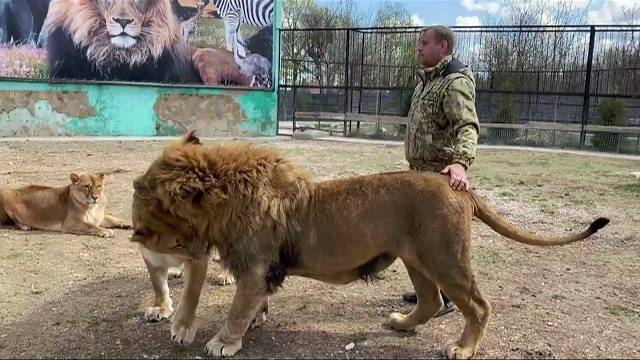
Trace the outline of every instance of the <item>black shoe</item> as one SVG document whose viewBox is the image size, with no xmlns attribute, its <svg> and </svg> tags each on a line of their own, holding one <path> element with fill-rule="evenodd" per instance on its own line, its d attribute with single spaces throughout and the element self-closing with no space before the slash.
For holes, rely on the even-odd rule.
<svg viewBox="0 0 640 360">
<path fill-rule="evenodd" d="M 417 304 L 417 296 L 415 292 L 407 292 L 402 295 L 403 299 L 404 300 L 410 303 Z"/>
<path fill-rule="evenodd" d="M 451 302 L 448 302 L 443 305 L 443 306 L 434 316 L 434 318 L 436 318 L 447 314 L 452 312 L 456 309 L 455 305 Z"/>
</svg>

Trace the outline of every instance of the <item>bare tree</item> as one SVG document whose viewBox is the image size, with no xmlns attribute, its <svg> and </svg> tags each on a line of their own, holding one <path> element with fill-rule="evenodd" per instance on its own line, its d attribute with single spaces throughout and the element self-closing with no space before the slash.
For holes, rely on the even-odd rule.
<svg viewBox="0 0 640 360">
<path fill-rule="evenodd" d="M 300 75 L 307 72 L 307 62 L 303 61 L 305 48 L 304 44 L 305 40 L 301 33 L 294 31 L 284 31 L 280 40 L 282 45 L 282 52 L 281 56 L 283 60 L 282 67 L 283 76 L 286 83 L 297 84 L 300 80 Z M 315 6 L 315 0 L 285 0 L 283 4 L 283 25 L 285 29 L 300 29 L 304 27 L 302 20 L 303 16 L 307 11 Z"/>
<path fill-rule="evenodd" d="M 500 109 L 499 113 L 510 114 L 509 119 L 495 119 L 502 122 L 517 122 L 519 115 L 516 109 L 516 97 L 508 94 L 516 89 L 535 92 L 558 90 L 578 92 L 584 90 L 584 50 L 588 44 L 588 33 L 578 33 L 569 29 L 557 28 L 550 31 L 539 29 L 532 31 L 531 26 L 542 25 L 576 25 L 585 23 L 587 15 L 587 7 L 571 0 L 554 1 L 554 7 L 542 0 L 525 1 L 507 0 L 501 15 L 488 17 L 486 22 L 490 25 L 508 25 L 522 28 L 506 32 L 495 31 L 484 36 L 480 50 L 480 57 L 483 62 L 482 66 L 488 73 L 483 86 L 506 92 L 499 99 L 499 106 L 513 107 L 513 109 Z M 555 97 L 556 108 L 560 97 Z"/>
</svg>

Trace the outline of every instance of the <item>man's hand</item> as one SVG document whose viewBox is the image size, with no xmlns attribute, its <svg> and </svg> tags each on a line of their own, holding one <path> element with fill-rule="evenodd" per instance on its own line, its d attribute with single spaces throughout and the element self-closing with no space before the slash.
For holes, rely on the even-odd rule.
<svg viewBox="0 0 640 360">
<path fill-rule="evenodd" d="M 466 173 L 465 168 L 461 164 L 457 163 L 452 164 L 447 166 L 440 172 L 443 174 L 449 174 L 450 178 L 449 185 L 455 190 L 462 191 L 463 189 L 468 192 L 469 188 L 469 184 Z"/>
</svg>

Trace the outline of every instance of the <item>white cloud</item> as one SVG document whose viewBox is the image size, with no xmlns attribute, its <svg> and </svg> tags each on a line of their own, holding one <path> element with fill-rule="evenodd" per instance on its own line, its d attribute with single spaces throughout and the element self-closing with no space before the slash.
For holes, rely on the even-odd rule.
<svg viewBox="0 0 640 360">
<path fill-rule="evenodd" d="M 497 13 L 500 9 L 500 3 L 491 1 L 486 2 L 473 0 L 462 0 L 461 4 L 468 10 L 473 11 L 485 11 L 491 13 Z"/>
<path fill-rule="evenodd" d="M 601 9 L 589 11 L 588 16 L 588 20 L 589 24 L 618 24 L 622 22 L 622 17 L 625 10 L 636 8 L 640 7 L 640 0 L 604 0 Z"/>
<path fill-rule="evenodd" d="M 479 18 L 476 16 L 457 16 L 455 20 L 455 25 L 458 26 L 481 26 L 481 22 Z"/>
<path fill-rule="evenodd" d="M 414 14 L 411 17 L 411 21 L 413 26 L 425 26 L 425 23 L 423 19 L 418 16 L 420 15 Z"/>
</svg>

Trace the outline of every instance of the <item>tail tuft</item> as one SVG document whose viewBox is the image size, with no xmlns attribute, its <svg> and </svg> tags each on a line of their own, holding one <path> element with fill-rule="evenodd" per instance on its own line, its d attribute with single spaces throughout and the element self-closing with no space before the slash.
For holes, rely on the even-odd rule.
<svg viewBox="0 0 640 360">
<path fill-rule="evenodd" d="M 599 230 L 607 225 L 610 221 L 610 219 L 602 217 L 601 217 L 592 222 L 590 226 L 588 231 L 593 234 L 594 233 L 595 233 Z"/>
</svg>

